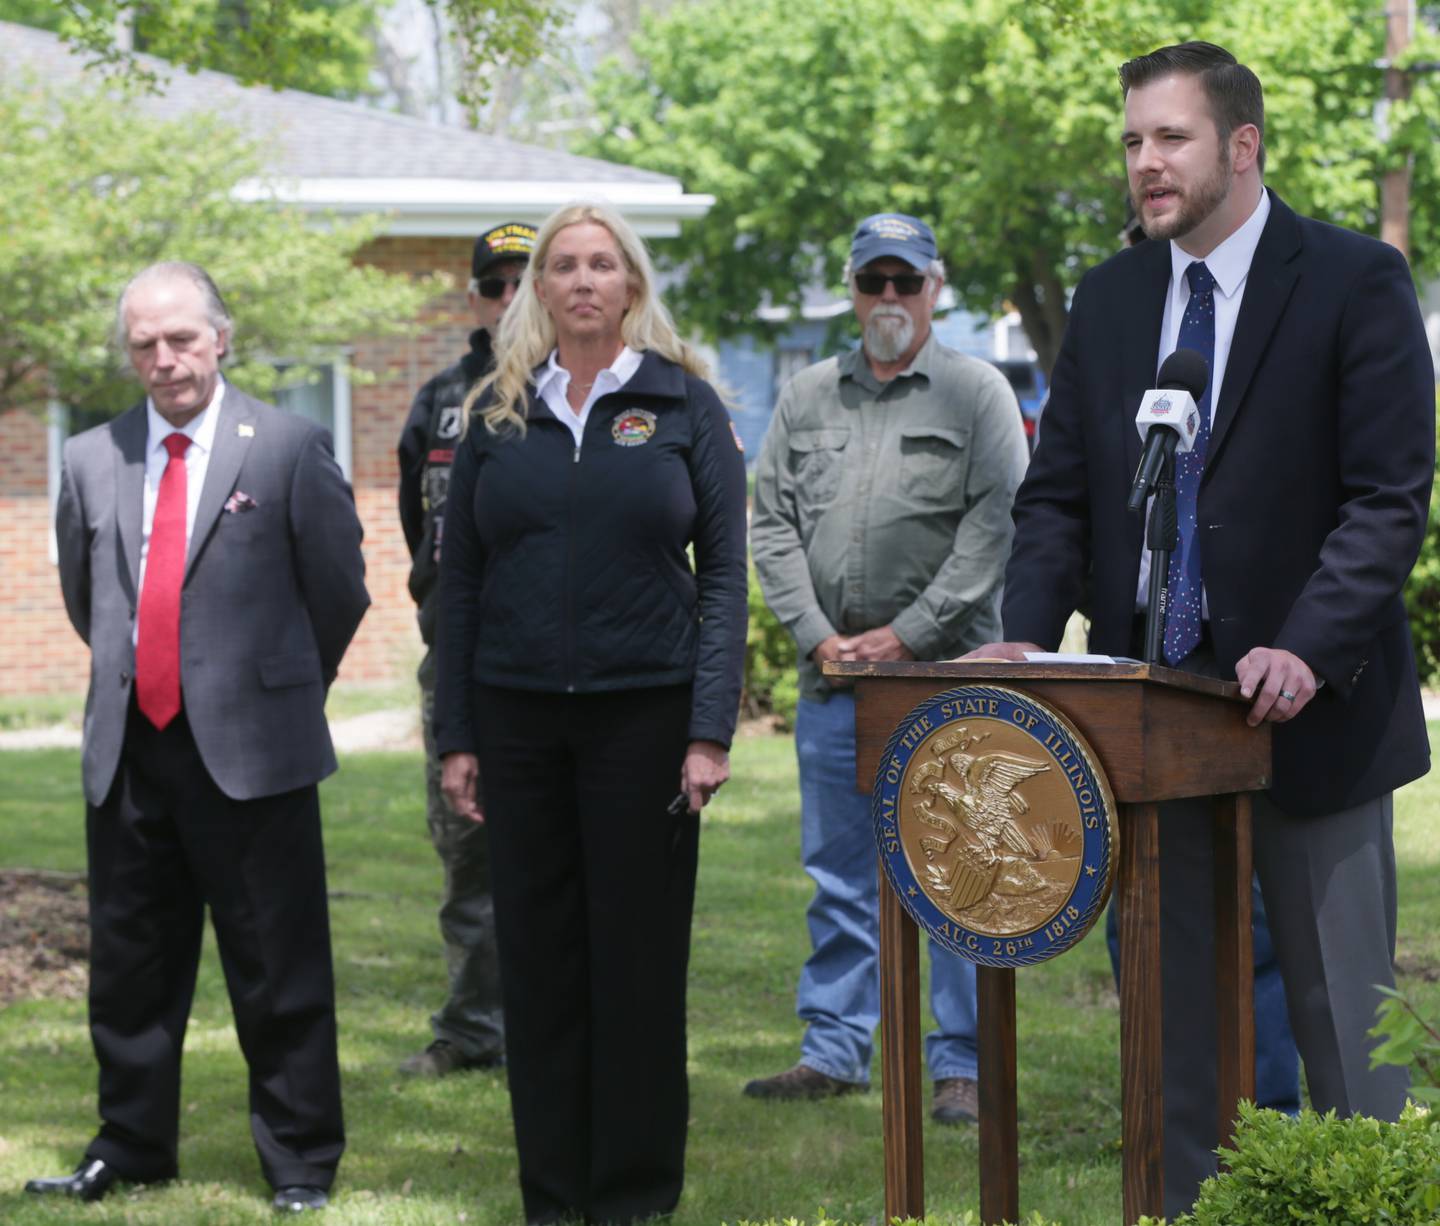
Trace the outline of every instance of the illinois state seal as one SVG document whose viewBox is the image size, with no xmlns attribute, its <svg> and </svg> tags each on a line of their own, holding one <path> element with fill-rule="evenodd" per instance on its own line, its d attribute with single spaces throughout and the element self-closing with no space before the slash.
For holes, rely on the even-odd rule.
<svg viewBox="0 0 1440 1226">
<path fill-rule="evenodd" d="M 1003 687 L 965 686 L 939 694 L 914 709 L 890 737 L 875 786 L 871 808 L 884 872 L 912 918 L 941 945 L 978 964 L 999 967 L 1030 965 L 1062 953 L 1087 933 L 1110 895 L 1117 835 L 1115 802 L 1094 754 L 1064 715 L 1024 694 Z"/>
</svg>

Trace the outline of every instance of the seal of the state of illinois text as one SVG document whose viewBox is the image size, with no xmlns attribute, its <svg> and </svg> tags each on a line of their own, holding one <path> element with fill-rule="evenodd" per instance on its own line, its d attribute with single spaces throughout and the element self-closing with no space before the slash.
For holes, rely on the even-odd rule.
<svg viewBox="0 0 1440 1226">
<path fill-rule="evenodd" d="M 912 918 L 941 945 L 980 965 L 1011 967 L 1041 962 L 1070 948 L 1091 928 L 1109 896 L 1117 846 L 1116 806 L 1100 764 L 1077 730 L 1058 710 L 1005 687 L 971 685 L 938 694 L 912 710 L 888 741 L 873 793 L 872 812 L 884 872 Z"/>
</svg>

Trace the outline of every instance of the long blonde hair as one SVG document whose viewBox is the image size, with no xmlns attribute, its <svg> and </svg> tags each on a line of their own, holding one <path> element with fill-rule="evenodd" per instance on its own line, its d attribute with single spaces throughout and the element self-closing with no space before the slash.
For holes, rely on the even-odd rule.
<svg viewBox="0 0 1440 1226">
<path fill-rule="evenodd" d="M 526 388 L 534 370 L 556 346 L 557 335 L 553 320 L 535 292 L 535 280 L 543 274 L 551 242 L 560 231 L 575 224 L 594 223 L 605 227 L 616 240 L 634 298 L 621 323 L 622 341 L 636 351 L 653 350 L 703 379 L 711 379 L 708 365 L 694 348 L 680 338 L 670 314 L 656 292 L 654 271 L 644 242 L 616 210 L 602 203 L 583 201 L 561 207 L 541 225 L 531 257 L 513 301 L 501 320 L 495 346 L 498 361 L 494 370 L 471 389 L 463 403 L 467 428 L 473 406 L 491 388 L 494 394 L 478 415 L 492 435 L 512 427 L 523 435 L 526 427 Z"/>
</svg>

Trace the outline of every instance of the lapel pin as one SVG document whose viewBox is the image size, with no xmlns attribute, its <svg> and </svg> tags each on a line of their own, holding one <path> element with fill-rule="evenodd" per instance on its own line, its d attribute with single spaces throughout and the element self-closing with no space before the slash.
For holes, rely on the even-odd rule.
<svg viewBox="0 0 1440 1226">
<path fill-rule="evenodd" d="M 254 437 L 255 431 L 252 425 L 244 423 L 237 424 L 237 433 L 239 437 L 246 438 Z"/>
</svg>

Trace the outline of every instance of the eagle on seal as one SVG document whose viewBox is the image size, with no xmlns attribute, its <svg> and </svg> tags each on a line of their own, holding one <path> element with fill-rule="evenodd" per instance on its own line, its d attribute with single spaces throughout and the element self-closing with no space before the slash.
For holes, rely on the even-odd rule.
<svg viewBox="0 0 1440 1226">
<path fill-rule="evenodd" d="M 942 803 L 961 822 L 967 837 L 948 873 L 938 865 L 927 865 L 932 890 L 947 896 L 950 906 L 962 911 L 989 896 L 998 884 L 1005 893 L 1026 893 L 1045 884 L 1027 863 L 1039 855 L 1013 817 L 1030 811 L 1028 803 L 1015 790 L 1020 783 L 1051 768 L 1046 763 L 1007 752 L 997 752 L 977 757 L 962 751 L 951 755 L 948 761 L 963 786 L 957 790 L 939 778 L 918 779 L 919 790 Z M 952 824 L 930 811 L 928 825 Z M 938 851 L 954 840 L 946 839 Z M 921 807 L 929 811 L 928 799 Z"/>
</svg>

